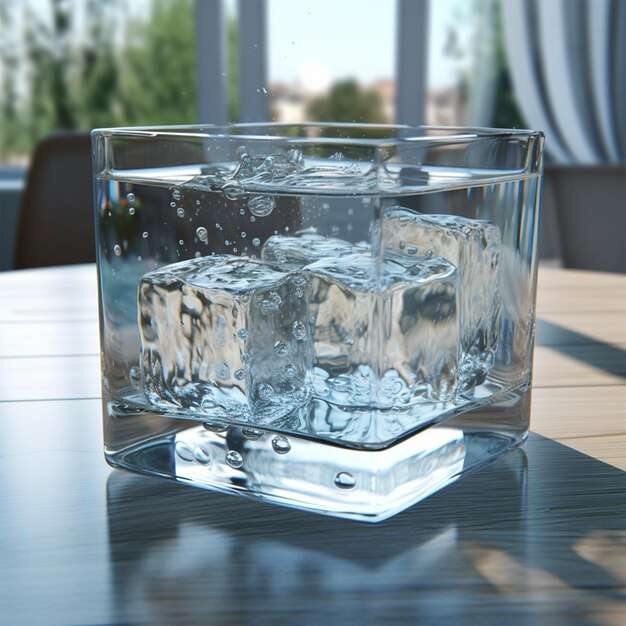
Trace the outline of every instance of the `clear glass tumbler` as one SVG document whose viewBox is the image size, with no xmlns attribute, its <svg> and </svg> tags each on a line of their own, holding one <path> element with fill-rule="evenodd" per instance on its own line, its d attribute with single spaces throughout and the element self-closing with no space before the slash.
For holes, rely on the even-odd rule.
<svg viewBox="0 0 626 626">
<path fill-rule="evenodd" d="M 93 132 L 102 361 L 105 455 L 113 466 L 328 514 L 368 521 L 384 520 L 524 441 L 529 427 L 537 242 L 543 135 L 533 131 L 356 125 L 254 125 L 101 129 Z"/>
</svg>

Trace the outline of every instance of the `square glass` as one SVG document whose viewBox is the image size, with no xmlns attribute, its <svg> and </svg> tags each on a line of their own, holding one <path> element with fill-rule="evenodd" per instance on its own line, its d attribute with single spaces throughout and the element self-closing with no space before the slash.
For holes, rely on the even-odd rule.
<svg viewBox="0 0 626 626">
<path fill-rule="evenodd" d="M 259 124 L 249 125 L 102 129 L 92 131 L 99 277 L 105 455 L 111 465 L 327 514 L 369 521 L 385 519 L 525 441 L 529 426 L 538 225 L 543 135 L 533 131 L 335 124 Z"/>
</svg>

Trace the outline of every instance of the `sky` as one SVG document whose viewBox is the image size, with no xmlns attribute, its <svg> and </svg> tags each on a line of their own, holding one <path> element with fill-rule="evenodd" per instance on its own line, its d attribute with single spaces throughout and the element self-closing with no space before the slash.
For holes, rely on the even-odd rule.
<svg viewBox="0 0 626 626">
<path fill-rule="evenodd" d="M 295 81 L 316 83 L 322 88 L 335 79 L 352 76 L 366 83 L 382 78 L 393 78 L 395 73 L 396 20 L 397 22 L 396 0 L 268 0 L 268 82 L 282 81 L 290 83 Z M 449 59 L 443 52 L 449 24 L 467 12 L 467 0 L 431 0 L 428 29 L 429 43 L 429 83 L 432 88 L 455 84 L 459 62 Z M 233 12 L 236 3 L 229 0 L 228 9 Z"/>
</svg>

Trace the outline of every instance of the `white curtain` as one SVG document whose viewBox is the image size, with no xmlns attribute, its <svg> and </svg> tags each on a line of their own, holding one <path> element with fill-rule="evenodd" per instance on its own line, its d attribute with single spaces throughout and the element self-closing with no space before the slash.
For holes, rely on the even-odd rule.
<svg viewBox="0 0 626 626">
<path fill-rule="evenodd" d="M 565 164 L 617 164 L 626 162 L 626 0 L 501 0 L 504 34 L 509 69 L 519 106 L 528 126 L 546 132 L 546 150 L 553 162 Z"/>
</svg>

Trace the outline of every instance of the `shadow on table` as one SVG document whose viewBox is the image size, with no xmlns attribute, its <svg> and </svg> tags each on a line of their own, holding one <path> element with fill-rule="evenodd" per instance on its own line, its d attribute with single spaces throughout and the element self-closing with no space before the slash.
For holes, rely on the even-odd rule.
<svg viewBox="0 0 626 626">
<path fill-rule="evenodd" d="M 588 364 L 609 374 L 626 378 L 626 351 L 618 346 L 612 345 L 589 336 L 569 329 L 563 326 L 547 320 L 539 318 L 536 325 L 536 345 L 547 346 L 567 356 Z"/>
<path fill-rule="evenodd" d="M 407 624 L 412 623 L 465 624 L 545 623 L 606 624 L 606 615 L 620 611 L 618 590 L 623 583 L 620 545 L 626 526 L 623 472 L 542 437 L 532 434 L 527 445 L 438 493 L 396 517 L 376 525 L 333 519 L 201 490 L 153 478 L 113 471 L 107 483 L 110 556 L 120 622 L 142 623 L 279 624 Z"/>
</svg>

